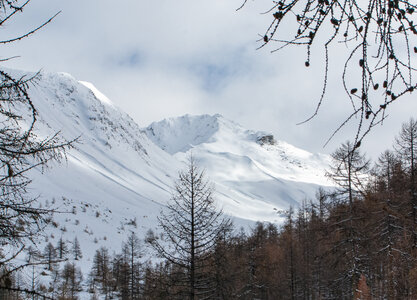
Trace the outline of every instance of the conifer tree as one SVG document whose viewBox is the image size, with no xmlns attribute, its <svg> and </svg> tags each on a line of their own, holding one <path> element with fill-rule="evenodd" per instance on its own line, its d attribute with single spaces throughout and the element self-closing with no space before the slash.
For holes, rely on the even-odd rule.
<svg viewBox="0 0 417 300">
<path fill-rule="evenodd" d="M 57 132 L 51 132 L 49 136 L 36 134 L 39 114 L 29 94 L 29 85 L 34 84 L 36 76 L 20 75 L 13 74 L 8 69 L 0 68 L 0 211 L 0 267 L 9 264 L 13 265 L 15 258 L 27 247 L 26 243 L 34 241 L 45 228 L 51 215 L 54 211 L 49 207 L 43 208 L 39 207 L 38 198 L 33 193 L 29 193 L 31 181 L 30 170 L 36 169 L 43 172 L 50 161 L 58 161 L 65 157 L 65 151 L 71 147 L 72 143 L 64 140 Z M 20 35 L 11 36 L 7 29 L 26 8 L 32 0 L 0 0 L 0 28 L 4 34 L 0 41 L 0 46 L 9 45 L 31 36 L 52 21 L 53 17 L 25 32 Z M 2 285 L 2 275 L 0 272 L 0 290 L 14 288 L 16 293 L 22 292 L 28 295 L 41 295 L 33 290 L 19 291 L 20 286 L 14 287 Z M 11 267 L 8 272 L 18 271 L 25 266 Z M 0 62 L 8 61 L 11 57 L 1 57 Z M 8 250 L 4 252 L 1 251 L 7 245 Z M 6 279 L 11 275 L 6 273 Z"/>
<path fill-rule="evenodd" d="M 357 128 L 354 144 L 359 145 L 368 132 L 387 117 L 386 111 L 393 102 L 397 103 L 400 98 L 414 92 L 417 86 L 416 44 L 417 40 L 417 7 L 414 1 L 350 0 L 311 0 L 305 1 L 289 0 L 270 1 L 269 9 L 265 9 L 262 15 L 270 19 L 270 23 L 266 25 L 260 41 L 260 48 L 272 46 L 272 52 L 291 47 L 305 47 L 305 55 L 302 59 L 308 68 L 313 62 L 312 53 L 322 53 L 323 65 L 323 82 L 317 102 L 316 108 L 306 122 L 316 116 L 323 104 L 326 93 L 332 79 L 341 77 L 347 101 L 342 101 L 338 106 L 345 105 L 349 112 L 334 133 L 350 122 L 357 122 Z M 344 62 L 344 67 L 332 68 L 340 60 Z M 339 70 L 339 74 L 335 76 L 330 75 L 335 69 Z M 248 0 L 242 0 L 244 7 Z M 339 100 L 339 96 L 331 100 Z"/>
<path fill-rule="evenodd" d="M 56 248 L 57 254 L 59 259 L 65 259 L 67 254 L 68 254 L 68 247 L 66 243 L 61 236 L 59 240 L 58 241 Z"/>
<path fill-rule="evenodd" d="M 372 213 L 373 218 L 369 218 L 368 225 L 370 229 L 372 242 L 371 252 L 369 258 L 373 263 L 371 274 L 381 273 L 380 270 L 384 270 L 380 276 L 380 282 L 384 282 L 383 288 L 374 292 L 382 298 L 392 299 L 396 297 L 396 266 L 400 266 L 405 257 L 398 255 L 400 249 L 399 238 L 406 227 L 407 213 L 404 214 L 404 192 L 399 192 L 403 189 L 405 177 L 401 176 L 404 172 L 399 159 L 395 156 L 393 152 L 387 150 L 381 154 L 374 170 L 376 174 L 374 188 L 368 195 L 366 199 L 367 205 L 367 210 Z M 398 190 L 398 180 L 402 189 Z"/>
<path fill-rule="evenodd" d="M 341 293 L 338 297 L 353 297 L 354 289 L 360 276 L 363 272 L 363 257 L 359 247 L 364 242 L 364 238 L 361 234 L 361 220 L 357 218 L 356 207 L 356 203 L 366 187 L 366 175 L 369 170 L 369 161 L 364 156 L 360 154 L 358 149 L 349 142 L 345 142 L 332 155 L 332 163 L 327 176 L 335 182 L 338 188 L 333 197 L 334 201 L 338 204 L 333 211 L 332 218 L 333 233 L 335 238 L 335 242 L 338 248 L 338 256 L 334 262 L 339 268 L 339 274 L 338 283 Z"/>
<path fill-rule="evenodd" d="M 56 263 L 57 255 L 55 247 L 50 243 L 48 243 L 45 247 L 43 254 L 44 257 L 46 258 L 48 266 L 48 270 L 52 271 L 54 266 Z"/>
<path fill-rule="evenodd" d="M 39 208 L 35 196 L 27 192 L 31 182 L 29 171 L 36 168 L 42 172 L 50 160 L 59 160 L 64 157 L 65 151 L 73 143 L 64 141 L 58 134 L 52 132 L 50 137 L 41 137 L 36 134 L 36 130 L 38 118 L 38 112 L 28 92 L 29 85 L 34 83 L 34 76 L 13 76 L 8 70 L 0 69 L 0 209 L 2 213 L 0 217 L 0 242 L 9 244 L 13 246 L 22 247 L 24 242 L 28 238 L 33 238 L 46 226 L 47 220 L 52 212 L 49 208 L 45 209 Z M 28 6 L 31 1 L 9 0 L 0 0 L 0 29 L 5 30 L 6 26 L 10 26 L 13 20 Z M 39 26 L 21 35 L 4 40 L 0 40 L 0 45 L 10 44 L 30 36 L 52 20 L 51 18 Z M 8 61 L 8 57 L 2 57 L 0 62 Z"/>
<path fill-rule="evenodd" d="M 140 298 L 141 293 L 142 267 L 140 260 L 142 256 L 142 251 L 139 239 L 136 234 L 132 231 L 128 237 L 127 241 L 123 243 L 122 250 L 122 254 L 123 258 L 128 270 L 128 274 L 127 293 L 129 296 L 128 300 L 134 300 Z"/>
<path fill-rule="evenodd" d="M 60 283 L 59 287 L 60 293 L 60 299 L 67 299 L 76 300 L 78 299 L 77 295 L 82 291 L 82 282 L 83 278 L 81 270 L 73 263 L 67 262 L 64 266 L 61 272 L 60 277 Z"/>
<path fill-rule="evenodd" d="M 110 299 L 112 296 L 113 281 L 111 269 L 110 264 L 110 256 L 108 252 L 108 249 L 104 247 L 100 247 L 96 252 L 93 259 L 93 264 L 92 269 L 89 275 L 90 291 L 91 292 L 95 293 L 96 291 L 95 287 L 97 286 L 100 288 L 100 292 L 105 295 L 105 299 Z"/>
<path fill-rule="evenodd" d="M 77 237 L 75 237 L 73 243 L 72 252 L 74 261 L 75 260 L 80 260 L 78 259 L 82 258 L 82 253 L 81 249 L 80 244 Z"/>
<path fill-rule="evenodd" d="M 211 277 L 206 272 L 211 262 L 210 258 L 220 235 L 231 226 L 230 221 L 222 216 L 222 211 L 215 207 L 213 195 L 213 187 L 205 177 L 204 171 L 200 170 L 194 158 L 190 156 L 187 163 L 187 167 L 184 171 L 180 171 L 171 200 L 168 204 L 166 210 L 158 217 L 160 227 L 166 241 L 161 241 L 152 236 L 147 237 L 151 244 L 157 252 L 175 266 L 184 270 L 186 276 L 183 283 L 187 285 L 185 299 L 193 300 L 199 297 L 207 297 L 213 292 L 212 287 L 213 283 Z"/>
<path fill-rule="evenodd" d="M 128 263 L 128 256 L 123 254 L 116 254 L 112 261 L 112 271 L 115 282 L 115 286 L 117 287 L 118 296 L 124 300 L 128 300 L 130 295 L 129 290 L 130 284 L 129 286 L 130 270 Z"/>
<path fill-rule="evenodd" d="M 403 124 L 402 128 L 398 136 L 395 141 L 394 147 L 401 158 L 404 164 L 407 169 L 409 176 L 408 189 L 410 197 L 409 205 L 411 209 L 411 221 L 409 226 L 411 231 L 413 235 L 413 247 L 416 248 L 417 246 L 417 121 L 412 118 L 407 123 Z"/>
</svg>

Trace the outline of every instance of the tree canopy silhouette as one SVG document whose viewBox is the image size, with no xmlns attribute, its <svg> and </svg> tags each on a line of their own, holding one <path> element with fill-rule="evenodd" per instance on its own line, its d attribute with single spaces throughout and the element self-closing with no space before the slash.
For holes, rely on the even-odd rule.
<svg viewBox="0 0 417 300">
<path fill-rule="evenodd" d="M 329 66 L 334 61 L 329 49 L 338 51 L 342 47 L 348 51 L 341 74 L 344 90 L 350 100 L 351 112 L 341 123 L 330 138 L 350 121 L 357 120 L 357 132 L 354 142 L 355 146 L 359 147 L 362 140 L 374 126 L 384 120 L 388 106 L 403 96 L 413 92 L 417 86 L 415 77 L 417 69 L 416 61 L 414 57 L 417 53 L 417 35 L 416 4 L 410 1 L 390 0 L 309 0 L 305 1 L 293 0 L 271 1 L 270 9 L 264 13 L 270 15 L 271 21 L 262 36 L 260 48 L 270 44 L 274 46 L 273 52 L 289 46 L 302 46 L 306 47 L 307 56 L 304 64 L 308 68 L 313 61 L 311 54 L 312 47 L 323 47 L 325 55 L 324 76 L 322 92 L 313 115 L 302 123 L 309 121 L 317 114 L 322 105 L 328 85 Z M 246 0 L 239 9 L 246 5 Z"/>
<path fill-rule="evenodd" d="M 0 73 L 0 270 L 0 289 L 15 292 L 21 291 L 28 294 L 40 295 L 36 292 L 14 287 L 11 280 L 13 273 L 31 264 L 40 264 L 39 262 L 31 263 L 21 263 L 13 264 L 20 253 L 26 248 L 28 240 L 34 240 L 45 227 L 53 210 L 49 208 L 40 208 L 36 195 L 28 193 L 28 188 L 31 182 L 30 170 L 37 168 L 42 172 L 51 160 L 59 160 L 65 156 L 65 151 L 72 146 L 72 141 L 67 141 L 57 132 L 52 132 L 50 136 L 41 137 L 37 131 L 38 112 L 29 94 L 29 86 L 36 83 L 36 76 L 17 75 L 12 71 L 1 68 Z M 4 30 L 15 17 L 21 13 L 31 0 L 20 1 L 16 0 L 0 0 L 0 29 Z M 19 35 L 4 40 L 0 39 L 0 46 L 16 42 L 30 36 L 48 24 L 56 16 L 54 16 L 32 29 Z M 1 63 L 12 58 L 0 58 Z M 8 251 L 3 251 L 5 245 L 9 245 Z"/>
</svg>

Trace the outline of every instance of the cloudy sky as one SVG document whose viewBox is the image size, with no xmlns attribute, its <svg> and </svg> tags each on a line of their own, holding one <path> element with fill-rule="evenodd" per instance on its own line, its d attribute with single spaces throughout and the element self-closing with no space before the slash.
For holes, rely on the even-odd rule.
<svg viewBox="0 0 417 300">
<path fill-rule="evenodd" d="M 53 22 L 30 38 L 2 47 L 2 57 L 21 56 L 2 65 L 9 67 L 32 71 L 41 69 L 48 72 L 66 72 L 72 74 L 76 79 L 91 82 L 117 105 L 127 112 L 142 126 L 164 118 L 186 114 L 219 113 L 249 129 L 269 131 L 280 139 L 310 151 L 330 153 L 343 141 L 354 138 L 355 125 L 347 126 L 323 149 L 323 145 L 330 135 L 349 114 L 349 100 L 342 89 L 340 81 L 343 52 L 332 50 L 329 89 L 323 107 L 316 118 L 304 125 L 295 125 L 313 113 L 320 94 L 323 80 L 323 48 L 313 49 L 310 69 L 305 67 L 306 52 L 304 48 L 293 48 L 271 53 L 272 47 L 256 50 L 259 45 L 258 41 L 269 23 L 271 14 L 261 15 L 269 6 L 271 1 L 249 1 L 241 11 L 235 11 L 242 4 L 241 0 L 144 0 L 140 1 L 126 0 L 35 0 L 22 13 L 0 31 L 3 39 L 22 33 L 42 23 L 57 12 L 62 11 Z M 402 99 L 390 108 L 389 115 L 383 126 L 375 128 L 365 141 L 363 150 L 374 157 L 383 150 L 389 147 L 402 122 L 417 114 L 417 102 L 415 96 Z"/>
</svg>

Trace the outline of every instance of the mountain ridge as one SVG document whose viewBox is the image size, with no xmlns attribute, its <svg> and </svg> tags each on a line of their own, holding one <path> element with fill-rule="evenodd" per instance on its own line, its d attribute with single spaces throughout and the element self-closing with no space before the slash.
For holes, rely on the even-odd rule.
<svg viewBox="0 0 417 300">
<path fill-rule="evenodd" d="M 114 250 L 116 244 L 118 248 L 131 230 L 143 237 L 148 230 L 157 228 L 157 217 L 171 196 L 173 185 L 188 156 L 191 152 L 215 186 L 217 205 L 233 218 L 237 226 L 249 226 L 257 221 L 282 222 L 282 217 L 278 212 L 297 205 L 305 199 L 313 198 L 318 187 L 329 185 L 324 175 L 324 168 L 328 159 L 326 155 L 313 154 L 277 140 L 269 133 L 248 130 L 218 114 L 197 116 L 187 115 L 165 121 L 154 122 L 146 128 L 141 127 L 90 83 L 79 82 L 69 74 L 40 73 L 35 84 L 29 85 L 29 94 L 39 113 L 39 121 L 35 132 L 40 136 L 49 136 L 59 131 L 68 141 L 78 137 L 80 141 L 67 154 L 67 161 L 60 164 L 53 163 L 49 171 L 42 174 L 40 169 L 33 169 L 29 175 L 34 179 L 30 192 L 44 204 L 49 201 L 67 213 L 54 215 L 56 227 L 48 229 L 44 242 L 55 242 L 60 236 L 70 242 L 76 235 L 84 249 L 86 262 L 91 261 L 98 244 Z M 88 272 L 89 263 L 86 263 L 83 272 Z"/>
</svg>

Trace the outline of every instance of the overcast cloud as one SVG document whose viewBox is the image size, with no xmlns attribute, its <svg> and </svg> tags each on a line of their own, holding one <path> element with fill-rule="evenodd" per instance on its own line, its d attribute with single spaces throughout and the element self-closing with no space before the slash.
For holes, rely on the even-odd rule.
<svg viewBox="0 0 417 300">
<path fill-rule="evenodd" d="M 271 54 L 273 48 L 257 50 L 257 40 L 268 24 L 269 16 L 259 14 L 268 7 L 268 3 L 249 2 L 245 8 L 236 12 L 242 0 L 162 0 L 142 1 L 122 0 L 118 1 L 100 0 L 36 0 L 31 3 L 22 14 L 0 32 L 3 39 L 26 31 L 41 23 L 57 12 L 63 11 L 52 23 L 32 37 L 2 48 L 2 57 L 22 56 L 9 62 L 5 66 L 33 71 L 41 69 L 50 72 L 68 72 L 78 79 L 91 82 L 117 105 L 127 112 L 142 126 L 164 118 L 186 114 L 220 113 L 249 129 L 273 132 L 277 138 L 313 152 L 332 152 L 341 142 L 354 137 L 354 126 L 346 126 L 324 150 L 323 145 L 332 132 L 349 113 L 349 100 L 342 90 L 340 64 L 343 60 L 343 53 L 336 52 L 332 59 L 335 65 L 331 70 L 329 88 L 325 102 L 318 116 L 308 123 L 301 126 L 295 125 L 313 113 L 320 93 L 323 77 L 323 49 L 315 49 L 311 68 L 304 68 L 305 49 L 288 49 Z M 400 129 L 401 123 L 417 113 L 417 102 L 415 96 L 402 99 L 390 108 L 389 117 L 382 127 L 376 128 L 366 140 L 363 149 L 374 157 L 391 145 L 395 135 Z"/>
</svg>

